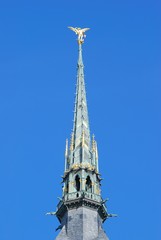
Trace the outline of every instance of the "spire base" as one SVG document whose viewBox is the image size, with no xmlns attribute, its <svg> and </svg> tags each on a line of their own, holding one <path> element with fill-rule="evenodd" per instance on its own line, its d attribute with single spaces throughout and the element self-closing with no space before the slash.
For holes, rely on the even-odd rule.
<svg viewBox="0 0 161 240">
<path fill-rule="evenodd" d="M 60 201 L 58 205 L 58 208 L 55 214 L 61 223 L 63 218 L 67 211 L 74 209 L 77 209 L 81 207 L 89 208 L 97 211 L 103 223 L 110 215 L 107 212 L 107 210 L 104 204 L 105 203 L 95 201 L 86 197 L 85 194 L 81 193 L 83 194 L 79 197 L 71 200 L 64 201 Z"/>
</svg>

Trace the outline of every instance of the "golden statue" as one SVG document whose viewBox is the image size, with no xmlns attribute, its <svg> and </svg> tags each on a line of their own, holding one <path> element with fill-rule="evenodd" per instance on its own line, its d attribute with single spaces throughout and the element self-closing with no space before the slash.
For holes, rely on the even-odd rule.
<svg viewBox="0 0 161 240">
<path fill-rule="evenodd" d="M 86 38 L 85 32 L 91 28 L 82 28 L 84 29 L 79 28 L 75 27 L 77 28 L 71 27 L 67 27 L 76 33 L 77 36 L 78 34 L 78 43 L 83 43 L 84 41 L 85 36 Z"/>
</svg>

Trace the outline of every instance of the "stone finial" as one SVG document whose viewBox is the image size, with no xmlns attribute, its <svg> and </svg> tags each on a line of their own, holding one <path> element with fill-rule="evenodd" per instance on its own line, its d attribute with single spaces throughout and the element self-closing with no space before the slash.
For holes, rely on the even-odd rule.
<svg viewBox="0 0 161 240">
<path fill-rule="evenodd" d="M 92 151 L 95 152 L 96 152 L 96 143 L 94 133 L 92 136 Z"/>
<path fill-rule="evenodd" d="M 73 151 L 74 149 L 74 133 L 72 133 L 71 136 L 70 147 L 70 151 Z"/>
<path fill-rule="evenodd" d="M 95 146 L 96 156 L 96 160 L 98 160 L 98 153 L 97 142 L 95 140 Z"/>
<path fill-rule="evenodd" d="M 68 156 L 68 139 L 66 139 L 66 143 L 65 154 L 65 158 L 69 157 Z"/>
</svg>

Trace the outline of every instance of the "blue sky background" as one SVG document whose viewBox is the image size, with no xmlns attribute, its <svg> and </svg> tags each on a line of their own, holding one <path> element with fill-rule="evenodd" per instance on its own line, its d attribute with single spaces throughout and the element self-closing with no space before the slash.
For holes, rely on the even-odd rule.
<svg viewBox="0 0 161 240">
<path fill-rule="evenodd" d="M 45 0 L 11 1 L 6 0 L 0 2 L 0 129 L 0 181 L 1 185 L 0 210 L 0 240 L 26 240 L 30 239 L 51 240 L 58 234 L 55 230 L 59 223 L 55 217 L 45 216 L 46 211 L 55 210 L 58 201 L 56 196 L 61 196 L 61 176 L 64 170 L 64 159 L 65 139 L 71 135 L 76 77 L 77 48 L 76 37 L 66 26 L 90 27 L 83 49 L 83 55 L 85 67 L 85 75 L 91 131 L 95 135 L 98 142 L 100 170 L 104 179 L 102 188 L 103 198 L 109 197 L 108 207 L 109 212 L 117 213 L 119 217 L 108 220 L 103 226 L 111 240 L 144 240 L 161 240 L 161 83 L 160 79 L 161 55 L 161 2 L 156 0 L 114 1 L 101 0 L 97 1 L 57 1 Z"/>
</svg>

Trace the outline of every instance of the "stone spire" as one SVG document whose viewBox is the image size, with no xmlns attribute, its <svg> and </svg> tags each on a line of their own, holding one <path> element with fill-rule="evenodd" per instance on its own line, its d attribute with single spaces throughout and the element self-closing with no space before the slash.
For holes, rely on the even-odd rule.
<svg viewBox="0 0 161 240">
<path fill-rule="evenodd" d="M 78 51 L 79 49 L 77 68 L 77 79 L 76 94 L 74 114 L 74 121 L 73 130 L 71 134 L 70 144 L 68 148 L 68 140 L 66 140 L 65 155 L 65 170 L 62 178 L 63 188 L 62 199 L 61 197 L 55 214 L 60 222 L 60 226 L 56 229 L 62 229 L 56 239 L 57 240 L 108 240 L 108 239 L 102 227 L 102 223 L 109 217 L 113 216 L 112 214 L 108 214 L 105 202 L 101 196 L 101 180 L 98 168 L 98 156 L 97 143 L 94 136 L 92 137 L 92 141 L 90 141 L 90 135 L 86 95 L 84 75 L 84 68 L 82 56 L 82 45 L 84 41 L 85 33 L 89 28 L 82 29 L 69 27 L 72 30 L 78 35 Z"/>
<path fill-rule="evenodd" d="M 90 196 L 90 198 L 94 199 L 100 202 L 101 200 L 100 189 L 100 185 L 99 181 L 100 181 L 98 170 L 98 163 L 96 147 L 96 142 L 94 136 L 91 144 L 90 135 L 88 115 L 88 110 L 87 105 L 85 85 L 84 74 L 84 68 L 82 56 L 82 45 L 83 41 L 78 40 L 78 54 L 77 73 L 77 77 L 76 94 L 74 112 L 74 119 L 73 130 L 71 134 L 70 146 L 69 150 L 66 143 L 65 156 L 65 171 L 63 179 L 64 185 L 64 190 L 63 197 L 67 200 L 77 198 L 78 196 L 82 196 L 82 193 L 86 195 Z M 77 174 L 74 172 L 77 171 Z"/>
<path fill-rule="evenodd" d="M 88 112 L 86 96 L 85 84 L 84 77 L 84 68 L 82 56 L 82 44 L 79 44 L 79 51 L 77 69 L 77 78 L 76 97 L 75 101 L 74 118 L 73 132 L 74 136 L 74 147 L 77 148 L 80 144 L 82 141 L 82 136 L 84 132 L 84 142 L 89 149 L 90 147 L 90 132 L 89 127 Z"/>
</svg>

